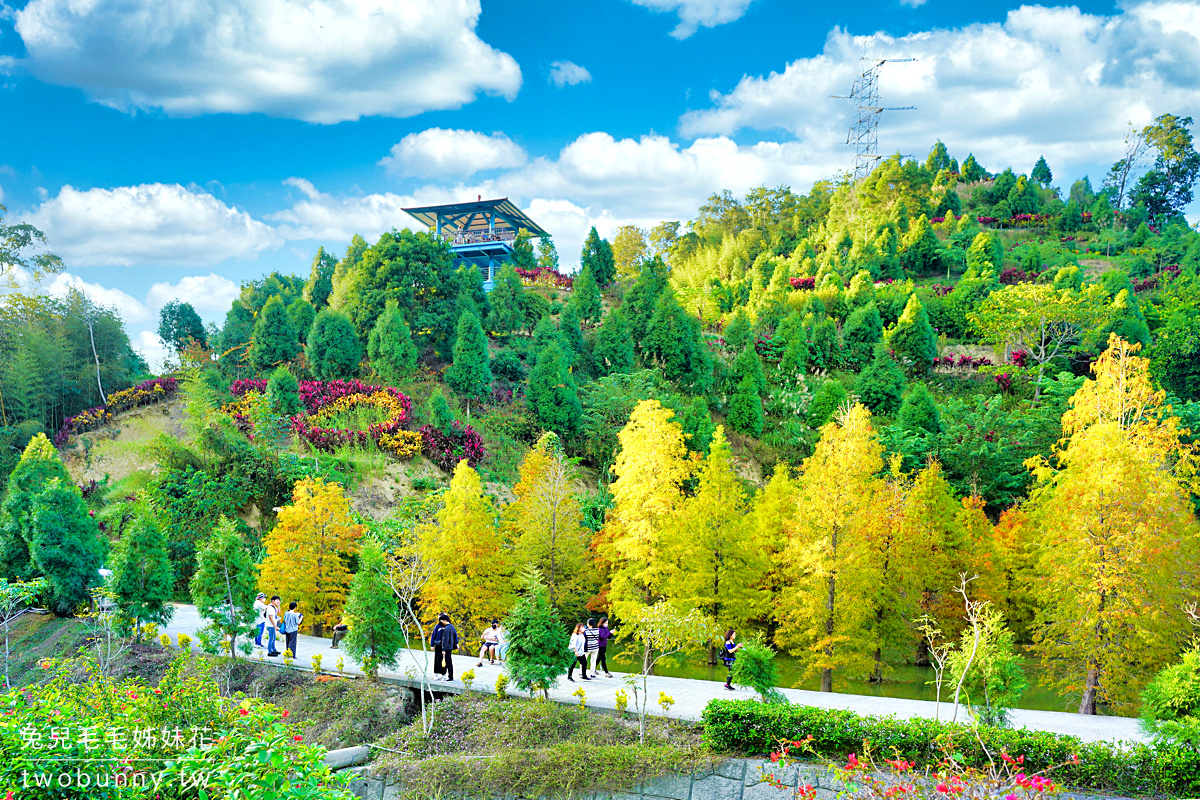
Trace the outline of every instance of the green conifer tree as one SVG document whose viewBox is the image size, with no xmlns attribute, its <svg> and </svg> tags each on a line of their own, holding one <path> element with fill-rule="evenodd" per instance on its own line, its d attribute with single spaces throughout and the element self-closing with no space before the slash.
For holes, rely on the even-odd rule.
<svg viewBox="0 0 1200 800">
<path fill-rule="evenodd" d="M 732 373 L 734 384 L 739 386 L 743 380 L 750 379 L 756 392 L 761 396 L 767 390 L 766 381 L 764 372 L 762 368 L 761 361 L 752 343 L 747 343 L 734 361 Z"/>
<path fill-rule="evenodd" d="M 272 409 L 277 414 L 284 417 L 290 417 L 302 412 L 304 408 L 300 398 L 298 381 L 288 368 L 284 366 L 280 366 L 272 373 L 267 385 L 266 395 Z"/>
<path fill-rule="evenodd" d="M 550 236 L 544 236 L 539 239 L 538 247 L 537 266 L 541 268 L 558 271 L 559 267 L 559 258 L 553 240 Z"/>
<path fill-rule="evenodd" d="M 740 354 L 751 340 L 753 332 L 750 320 L 743 307 L 739 307 L 724 328 L 723 336 L 727 349 Z"/>
<path fill-rule="evenodd" d="M 252 366 L 261 372 L 265 372 L 282 363 L 290 361 L 299 353 L 300 347 L 297 335 L 288 317 L 286 308 L 279 296 L 275 295 L 267 301 L 255 319 L 251 343 L 249 350 L 249 360 Z"/>
<path fill-rule="evenodd" d="M 529 692 L 542 691 L 544 697 L 548 699 L 548 692 L 567 671 L 574 659 L 569 647 L 569 637 L 550 600 L 547 588 L 537 572 L 529 569 L 522 577 L 522 594 L 511 609 L 505 620 L 508 644 L 505 661 L 506 668 L 518 688 Z"/>
<path fill-rule="evenodd" d="M 436 429 L 446 434 L 450 433 L 455 417 L 445 396 L 439 387 L 434 389 L 426 405 L 426 411 L 430 424 Z"/>
<path fill-rule="evenodd" d="M 572 352 L 572 363 L 577 366 L 583 364 L 586 358 L 586 348 L 579 317 L 576 308 L 569 303 L 560 316 L 560 333 L 563 340 Z"/>
<path fill-rule="evenodd" d="M 757 437 L 762 435 L 763 421 L 762 403 L 760 392 L 752 376 L 747 375 L 740 380 L 735 391 L 730 400 L 728 422 L 734 430 Z"/>
<path fill-rule="evenodd" d="M 594 323 L 600 321 L 602 312 L 602 297 L 600 289 L 590 268 L 583 268 L 573 283 L 570 305 L 574 307 L 581 321 Z"/>
<path fill-rule="evenodd" d="M 911 434 L 917 434 L 926 433 L 935 435 L 941 432 L 940 415 L 935 401 L 932 395 L 924 384 L 916 384 L 905 397 L 899 415 L 899 422 L 902 430 Z"/>
<path fill-rule="evenodd" d="M 373 369 L 388 384 L 394 385 L 405 380 L 412 375 L 416 368 L 418 352 L 412 338 L 410 329 L 396 301 L 389 301 L 370 333 L 368 340 L 368 356 Z"/>
<path fill-rule="evenodd" d="M 569 350 L 570 347 L 562 336 L 558 326 L 550 317 L 546 315 L 535 326 L 528 350 L 528 358 L 535 363 L 542 349 L 552 343 L 558 343 L 563 350 Z"/>
<path fill-rule="evenodd" d="M 937 337 L 929 321 L 928 314 L 915 292 L 909 299 L 896 325 L 888 332 L 887 343 L 904 365 L 908 374 L 917 376 L 926 374 L 932 366 L 933 359 L 937 356 Z"/>
<path fill-rule="evenodd" d="M 699 320 L 685 311 L 678 303 L 673 292 L 667 290 L 659 298 L 648 328 L 644 345 L 646 351 L 654 357 L 662 367 L 666 377 L 698 393 L 707 390 L 712 378 L 712 363 L 710 354 L 702 339 Z"/>
<path fill-rule="evenodd" d="M 851 369 L 860 370 L 868 364 L 873 357 L 875 346 L 882 341 L 882 320 L 876 303 L 872 302 L 853 311 L 843 328 L 842 334 L 845 351 L 845 361 Z"/>
<path fill-rule="evenodd" d="M 311 303 L 302 297 L 298 297 L 287 308 L 288 318 L 297 334 L 299 342 L 307 342 L 308 333 L 315 319 L 317 312 Z"/>
<path fill-rule="evenodd" d="M 167 547 L 166 538 L 149 508 L 141 507 L 136 510 L 133 521 L 124 531 L 111 560 L 112 575 L 109 584 L 123 613 L 134 621 L 137 628 L 148 622 L 162 625 L 171 618 L 174 609 L 169 603 L 172 596 L 175 578 Z"/>
<path fill-rule="evenodd" d="M 362 540 L 358 558 L 359 567 L 351 581 L 344 614 L 349 630 L 343 642 L 346 652 L 361 663 L 372 678 L 376 677 L 380 666 L 397 667 L 399 653 L 405 643 L 402 629 L 398 623 L 397 601 L 387 578 L 387 569 L 382 546 L 376 539 L 368 537 Z"/>
<path fill-rule="evenodd" d="M 506 263 L 497 276 L 489 300 L 491 307 L 489 322 L 489 329 L 498 334 L 505 335 L 525 328 L 524 301 L 525 290 L 513 264 Z"/>
<path fill-rule="evenodd" d="M 337 258 L 332 254 L 326 253 L 323 246 L 318 248 L 313 260 L 309 278 L 303 288 L 303 297 L 318 311 L 327 305 L 333 288 L 333 276 L 337 266 Z"/>
<path fill-rule="evenodd" d="M 611 309 L 605 316 L 597 335 L 594 353 L 595 370 L 602 376 L 614 373 L 626 373 L 632 371 L 635 365 L 634 346 L 628 321 L 622 306 Z"/>
<path fill-rule="evenodd" d="M 575 431 L 583 414 L 574 380 L 569 371 L 569 361 L 558 342 L 551 342 L 539 353 L 536 364 L 529 377 L 526 398 L 529 411 L 536 421 L 545 428 L 565 436 Z"/>
<path fill-rule="evenodd" d="M 846 404 L 849 398 L 849 394 L 841 383 L 835 379 L 829 378 L 815 392 L 808 409 L 808 424 L 811 428 L 819 429 L 829 422 L 838 408 Z"/>
<path fill-rule="evenodd" d="M 445 374 L 446 383 L 461 397 L 468 401 L 468 419 L 470 400 L 482 397 L 489 389 L 492 381 L 487 340 L 478 318 L 472 313 L 464 313 L 459 319 L 453 351 L 454 361 Z"/>
<path fill-rule="evenodd" d="M 1053 174 L 1044 157 L 1039 155 L 1039 158 L 1030 174 L 1031 180 L 1044 187 L 1048 187 L 1053 179 Z"/>
<path fill-rule="evenodd" d="M 70 482 L 69 476 L 54 447 L 45 434 L 37 433 L 28 443 L 17 465 L 9 477 L 0 520 L 0 577 L 16 580 L 30 580 L 41 576 L 31 558 L 30 548 L 35 534 L 34 521 L 38 497 L 52 481 Z"/>
<path fill-rule="evenodd" d="M 230 653 L 236 657 L 238 636 L 251 636 L 257 615 L 252 607 L 256 596 L 259 569 L 232 520 L 222 515 L 209 538 L 202 543 L 196 554 L 197 568 L 189 584 L 190 594 L 200 616 L 209 621 L 211 627 L 230 639 Z"/>
<path fill-rule="evenodd" d="M 904 373 L 888 351 L 881 345 L 876 348 L 874 359 L 860 374 L 855 387 L 855 393 L 867 407 L 875 413 L 891 416 L 899 410 L 905 385 Z"/>
<path fill-rule="evenodd" d="M 593 225 L 586 238 L 581 255 L 581 269 L 590 269 L 595 280 L 599 286 L 606 286 L 612 282 L 616 275 L 615 260 L 610 242 L 600 238 L 597 230 Z"/>
<path fill-rule="evenodd" d="M 318 314 L 310 330 L 306 353 L 310 368 L 317 379 L 328 380 L 352 377 L 357 372 L 362 356 L 362 347 L 352 322 L 341 312 L 326 307 Z"/>
<path fill-rule="evenodd" d="M 643 262 L 641 270 L 633 286 L 626 295 L 622 307 L 625 311 L 636 348 L 641 349 L 659 298 L 667 288 L 668 270 L 660 255 Z"/>
<path fill-rule="evenodd" d="M 941 245 L 927 217 L 923 214 L 910 228 L 904 239 L 904 247 L 902 255 L 903 268 L 913 275 L 921 275 L 940 270 L 942 265 Z"/>
<path fill-rule="evenodd" d="M 91 517 L 78 489 L 73 483 L 54 479 L 35 498 L 30 552 L 31 560 L 40 575 L 48 581 L 47 606 L 56 616 L 69 616 L 90 599 L 90 589 L 101 582 L 99 571 L 105 561 L 106 548 L 95 522 Z"/>
</svg>

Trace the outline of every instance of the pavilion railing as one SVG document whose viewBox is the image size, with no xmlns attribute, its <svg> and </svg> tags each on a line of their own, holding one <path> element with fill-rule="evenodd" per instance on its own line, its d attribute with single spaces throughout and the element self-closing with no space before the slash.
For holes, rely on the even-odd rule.
<svg viewBox="0 0 1200 800">
<path fill-rule="evenodd" d="M 510 242 L 515 241 L 516 236 L 514 232 L 508 231 L 501 231 L 485 232 L 453 233 L 441 233 L 441 238 L 453 245 L 490 243 L 495 242 Z"/>
</svg>

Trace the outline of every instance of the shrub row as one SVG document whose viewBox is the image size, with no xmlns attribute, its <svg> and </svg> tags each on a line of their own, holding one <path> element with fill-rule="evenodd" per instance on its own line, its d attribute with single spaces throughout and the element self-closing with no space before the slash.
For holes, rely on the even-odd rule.
<svg viewBox="0 0 1200 800">
<path fill-rule="evenodd" d="M 903 720 L 892 717 L 859 716 L 853 712 L 746 700 L 712 700 L 703 715 L 704 741 L 720 751 L 747 755 L 767 753 L 777 748 L 780 740 L 799 740 L 811 734 L 816 755 L 833 759 L 845 759 L 849 753 L 861 753 L 864 740 L 877 752 L 890 757 L 892 752 L 921 766 L 941 761 L 944 747 L 950 742 L 965 764 L 984 768 L 1001 752 L 1024 756 L 1028 773 L 1060 765 L 1053 773 L 1056 780 L 1067 785 L 1104 791 L 1135 794 L 1200 792 L 1200 752 L 1183 748 L 1135 743 L 1084 743 L 1076 737 L 1046 732 L 957 725 L 926 719 Z M 1079 763 L 1066 763 L 1077 755 Z"/>
<path fill-rule="evenodd" d="M 119 391 L 108 396 L 106 405 L 87 409 L 74 416 L 67 418 L 60 429 L 55 435 L 53 441 L 58 448 L 66 444 L 70 436 L 93 430 L 107 423 L 115 413 L 150 404 L 173 396 L 177 389 L 177 381 L 172 376 L 145 381 L 131 388 Z"/>
</svg>

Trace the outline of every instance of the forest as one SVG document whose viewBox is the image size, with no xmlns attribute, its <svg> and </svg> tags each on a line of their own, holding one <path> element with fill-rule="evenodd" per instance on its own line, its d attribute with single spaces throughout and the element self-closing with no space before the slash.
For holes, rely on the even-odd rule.
<svg viewBox="0 0 1200 800">
<path fill-rule="evenodd" d="M 370 609 L 397 604 L 385 575 L 421 566 L 414 606 L 424 622 L 447 610 L 469 635 L 511 610 L 532 583 L 541 583 L 563 628 L 596 612 L 627 621 L 651 609 L 687 613 L 796 657 L 827 692 L 848 676 L 885 683 L 898 664 L 925 663 L 976 638 L 980 707 L 1013 707 L 1026 685 L 1020 653 L 1039 661 L 1038 678 L 1082 712 L 1134 715 L 1156 705 L 1156 675 L 1196 661 L 1200 510 L 1200 233 L 1183 218 L 1200 170 L 1189 118 L 1164 115 L 1128 136 L 1125 155 L 1103 178 L 1057 186 L 1048 162 L 994 172 L 937 142 L 924 160 L 885 157 L 864 181 L 822 180 L 801 196 L 785 186 L 713 194 L 690 219 L 618 228 L 608 241 L 592 228 L 574 273 L 562 269 L 552 240 L 517 236 L 515 255 L 486 294 L 477 268 L 456 268 L 447 243 L 405 227 L 317 250 L 308 275 L 271 274 L 243 285 L 220 325 L 206 325 L 186 301 L 164 306 L 158 331 L 173 357 L 159 376 L 133 350 L 119 315 L 79 294 L 6 293 L 0 303 L 0 579 L 33 586 L 38 603 L 66 617 L 87 603 L 104 567 L 109 591 L 134 626 L 166 620 L 172 601 L 193 602 L 214 621 L 213 638 L 245 632 L 256 591 L 306 598 L 312 633 L 349 619 L 348 651 L 393 665 L 399 642 Z M 28 255 L 40 234 L 25 224 L 2 225 L 5 270 L 63 268 Z M 136 441 L 117 435 L 136 418 L 153 429 Z M 120 462 L 123 469 L 88 477 L 91 464 Z"/>
</svg>

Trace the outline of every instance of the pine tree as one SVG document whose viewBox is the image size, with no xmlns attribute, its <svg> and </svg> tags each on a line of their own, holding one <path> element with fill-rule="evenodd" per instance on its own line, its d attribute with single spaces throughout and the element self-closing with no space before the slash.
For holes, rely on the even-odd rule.
<svg viewBox="0 0 1200 800">
<path fill-rule="evenodd" d="M 104 563 L 106 548 L 95 522 L 90 516 L 79 490 L 74 484 L 54 478 L 34 498 L 31 536 L 29 550 L 32 563 L 38 574 L 49 582 L 46 597 L 47 606 L 56 616 L 69 616 L 90 599 L 90 589 L 100 583 L 99 570 Z"/>
<path fill-rule="evenodd" d="M 668 286 L 668 268 L 659 255 L 644 262 L 638 277 L 633 286 L 626 295 L 622 307 L 627 315 L 634 341 L 637 347 L 641 349 L 658 301 Z"/>
<path fill-rule="evenodd" d="M 569 371 L 569 360 L 557 342 L 551 342 L 538 355 L 536 364 L 529 377 L 526 393 L 526 400 L 529 411 L 536 421 L 546 429 L 566 434 L 575 432 L 583 413 L 574 380 Z"/>
<path fill-rule="evenodd" d="M 299 352 L 300 348 L 297 335 L 288 317 L 286 309 L 279 296 L 275 295 L 269 299 L 255 318 L 252 337 L 248 355 L 251 365 L 261 372 L 265 372 L 282 363 L 292 360 Z"/>
<path fill-rule="evenodd" d="M 730 400 L 728 421 L 731 427 L 739 432 L 757 437 L 761 436 L 764 422 L 761 396 L 752 377 L 748 376 L 742 378 Z"/>
<path fill-rule="evenodd" d="M 802 379 L 807 367 L 808 357 L 807 333 L 798 312 L 791 312 L 780 324 L 775 333 L 774 339 L 784 341 L 784 351 L 777 368 L 779 375 L 789 382 L 795 382 Z"/>
<path fill-rule="evenodd" d="M 726 348 L 737 353 L 741 353 L 751 341 L 752 331 L 750 320 L 744 309 L 740 306 L 725 327 L 723 332 Z"/>
<path fill-rule="evenodd" d="M 544 236 L 539 239 L 538 248 L 537 267 L 554 271 L 558 271 L 559 267 L 559 258 L 552 238 L 548 236 Z"/>
<path fill-rule="evenodd" d="M 809 404 L 807 420 L 809 426 L 815 429 L 819 429 L 825 426 L 832 418 L 839 408 L 846 404 L 849 398 L 849 394 L 841 383 L 835 379 L 830 378 L 823 382 L 818 388 Z"/>
<path fill-rule="evenodd" d="M 336 625 L 340 619 L 350 577 L 347 560 L 352 556 L 364 531 L 363 527 L 355 522 L 341 485 L 316 479 L 303 479 L 294 484 L 291 503 L 279 510 L 277 523 L 264 538 L 266 557 L 260 566 L 259 590 L 304 602 L 307 611 L 305 620 L 314 627 Z"/>
<path fill-rule="evenodd" d="M 418 352 L 412 340 L 411 331 L 396 301 L 389 301 L 369 335 L 367 352 L 373 369 L 387 384 L 394 385 L 403 381 L 410 377 L 416 369 Z"/>
<path fill-rule="evenodd" d="M 560 317 L 560 332 L 562 339 L 571 351 L 571 362 L 577 366 L 586 362 L 586 347 L 581 328 L 580 320 L 574 305 L 568 305 L 563 311 Z"/>
<path fill-rule="evenodd" d="M 622 618 L 661 599 L 660 584 L 667 567 L 660 553 L 662 527 L 675 512 L 682 497 L 683 483 L 691 476 L 692 468 L 683 431 L 673 418 L 675 414 L 655 400 L 643 400 L 636 406 L 618 437 L 620 448 L 613 469 L 615 479 L 611 486 L 613 505 L 599 538 L 598 555 L 610 565 L 607 595 L 613 612 Z"/>
<path fill-rule="evenodd" d="M 600 238 L 596 228 L 592 226 L 585 240 L 580 261 L 581 269 L 590 269 L 592 275 L 599 286 L 608 286 L 616 277 L 615 261 L 611 245 L 608 241 Z"/>
<path fill-rule="evenodd" d="M 284 417 L 290 417 L 302 412 L 304 408 L 300 398 L 298 381 L 286 366 L 280 366 L 273 371 L 267 385 L 266 397 L 274 413 Z"/>
<path fill-rule="evenodd" d="M 307 360 L 314 376 L 320 380 L 330 380 L 351 377 L 357 372 L 362 356 L 362 347 L 351 321 L 345 314 L 326 308 L 318 314 L 310 329 L 306 351 Z"/>
<path fill-rule="evenodd" d="M 602 314 L 602 296 L 598 285 L 590 268 L 583 268 L 573 283 L 570 304 L 574 306 L 580 319 L 585 322 L 599 322 Z"/>
<path fill-rule="evenodd" d="M 1052 172 L 1043 156 L 1039 156 L 1039 158 L 1030 174 L 1032 181 L 1044 187 L 1048 187 L 1053 180 L 1053 176 Z"/>
<path fill-rule="evenodd" d="M 403 630 L 398 620 L 397 600 L 388 579 L 388 569 L 383 549 L 380 543 L 371 536 L 362 540 L 358 558 L 358 570 L 351 581 L 345 607 L 344 618 L 349 630 L 342 644 L 348 655 L 360 662 L 371 677 L 376 678 L 379 666 L 394 668 L 398 665 L 398 655 L 405 643 Z"/>
<path fill-rule="evenodd" d="M 749 379 L 754 388 L 760 395 L 766 391 L 767 386 L 764 372 L 762 368 L 761 361 L 752 343 L 747 343 L 743 350 L 738 355 L 733 364 L 732 375 L 734 381 L 739 384 L 744 380 Z"/>
<path fill-rule="evenodd" d="M 873 357 L 875 346 L 882 341 L 882 322 L 877 305 L 872 301 L 852 312 L 843 329 L 842 333 L 846 354 L 845 360 L 851 369 L 860 370 L 870 363 Z"/>
<path fill-rule="evenodd" d="M 457 465 L 449 487 L 442 497 L 443 504 L 434 521 L 418 526 L 416 547 L 421 559 L 433 566 L 432 575 L 420 592 L 422 612 L 431 619 L 440 611 L 446 612 L 468 632 L 475 628 L 482 629 L 488 620 L 503 613 L 511 604 L 511 560 L 502 531 L 496 526 L 496 512 L 491 499 L 483 494 L 479 475 L 464 459 Z"/>
<path fill-rule="evenodd" d="M 703 392 L 711 383 L 712 364 L 711 357 L 702 339 L 699 320 L 685 311 L 679 304 L 672 291 L 665 291 L 659 298 L 649 324 L 644 344 L 645 351 L 654 357 L 662 367 L 667 378 L 693 390 L 698 393 Z"/>
<path fill-rule="evenodd" d="M 508 646 L 505 658 L 505 667 L 518 688 L 531 693 L 540 689 L 548 700 L 548 692 L 575 661 L 569 647 L 569 638 L 550 598 L 548 590 L 536 570 L 529 569 L 522 577 L 522 593 L 505 618 L 505 624 Z"/>
<path fill-rule="evenodd" d="M 506 263 L 501 269 L 495 280 L 489 299 L 491 311 L 488 321 L 489 329 L 498 334 L 509 334 L 525 328 L 524 301 L 525 290 L 512 263 Z"/>
<path fill-rule="evenodd" d="M 876 476 L 883 468 L 881 449 L 872 430 L 869 412 L 861 405 L 855 405 L 849 412 L 824 427 L 813 455 L 805 461 L 799 484 L 798 513 L 794 533 L 784 553 L 787 580 L 778 600 L 780 628 L 776 639 L 806 660 L 809 674 L 821 675 L 821 691 L 832 692 L 834 672 L 845 670 L 861 674 L 869 671 L 874 643 L 870 628 L 873 621 L 871 594 L 878 585 L 878 565 L 868 549 L 879 523 L 872 510 L 881 486 Z"/>
<path fill-rule="evenodd" d="M 928 434 L 935 435 L 941 432 L 940 415 L 936 404 L 931 394 L 924 384 L 916 384 L 904 399 L 899 416 L 899 422 L 901 429 L 908 433 L 915 434 Z"/>
<path fill-rule="evenodd" d="M 881 346 L 877 346 L 873 360 L 860 374 L 855 387 L 855 393 L 869 409 L 877 413 L 892 416 L 900 409 L 901 399 L 905 386 L 904 374 L 890 354 Z"/>
<path fill-rule="evenodd" d="M 564 618 L 570 618 L 580 606 L 589 589 L 593 588 L 589 566 L 588 531 L 582 524 L 582 512 L 574 493 L 571 470 L 557 435 L 551 432 L 543 435 L 521 464 L 519 481 L 512 489 L 517 499 L 506 508 L 506 516 L 516 531 L 515 552 L 518 563 L 537 569 L 544 579 L 550 603 Z"/>
<path fill-rule="evenodd" d="M 221 516 L 213 532 L 197 551 L 197 569 L 189 584 L 190 594 L 201 617 L 209 621 L 219 631 L 230 639 L 230 653 L 236 657 L 238 636 L 250 636 L 257 617 L 253 607 L 257 591 L 258 569 L 233 522 L 225 516 Z"/>
<path fill-rule="evenodd" d="M 933 359 L 937 356 L 937 337 L 929 321 L 928 314 L 915 293 L 909 299 L 896 325 L 890 329 L 887 339 L 888 345 L 905 367 L 905 371 L 910 375 L 918 376 L 926 374 L 932 366 Z"/>
<path fill-rule="evenodd" d="M 940 243 L 926 215 L 922 214 L 903 237 L 904 246 L 902 256 L 903 268 L 913 275 L 922 275 L 940 269 L 942 256 Z"/>
<path fill-rule="evenodd" d="M 962 179 L 967 183 L 975 183 L 988 177 L 988 175 L 978 163 L 972 153 L 967 158 L 962 164 L 961 175 Z"/>
<path fill-rule="evenodd" d="M 472 313 L 464 313 L 459 320 L 454 347 L 454 361 L 445 374 L 446 383 L 460 396 L 468 400 L 479 398 L 486 394 L 492 381 L 487 340 L 478 318 Z"/>
<path fill-rule="evenodd" d="M 319 311 L 327 305 L 333 288 L 332 280 L 337 264 L 336 256 L 325 252 L 323 246 L 318 248 L 313 260 L 309 278 L 305 284 L 303 292 L 304 299 L 312 305 L 315 311 Z"/>
<path fill-rule="evenodd" d="M 70 484 L 70 478 L 54 447 L 44 433 L 38 433 L 30 439 L 17 465 L 9 477 L 0 520 L 0 575 L 12 580 L 30 580 L 40 576 L 36 566 L 31 560 L 30 547 L 35 535 L 35 517 L 37 497 L 55 480 Z"/>
<path fill-rule="evenodd" d="M 693 496 L 684 500 L 665 526 L 663 556 L 670 566 L 662 587 L 667 599 L 678 607 L 701 609 L 722 630 L 742 627 L 767 612 L 770 596 L 763 586 L 767 565 L 764 542 L 748 520 L 749 505 L 741 482 L 733 468 L 732 454 L 722 428 L 718 426 L 709 449 L 709 454 L 697 473 L 698 484 Z"/>
<path fill-rule="evenodd" d="M 601 376 L 614 373 L 624 373 L 632 371 L 635 365 L 634 345 L 629 324 L 625 313 L 621 307 L 615 307 L 607 313 L 597 335 L 593 354 L 596 372 Z"/>
<path fill-rule="evenodd" d="M 172 617 L 173 607 L 168 604 L 172 596 L 175 578 L 168 551 L 166 537 L 148 508 L 143 507 L 136 510 L 134 520 L 125 530 L 118 545 L 114 550 L 111 564 L 112 574 L 109 584 L 123 613 L 134 621 L 137 628 L 146 622 L 162 625 Z"/>
<path fill-rule="evenodd" d="M 287 308 L 288 318 L 297 334 L 299 342 L 307 342 L 308 334 L 316 317 L 317 313 L 311 303 L 301 297 L 293 301 Z"/>
</svg>

